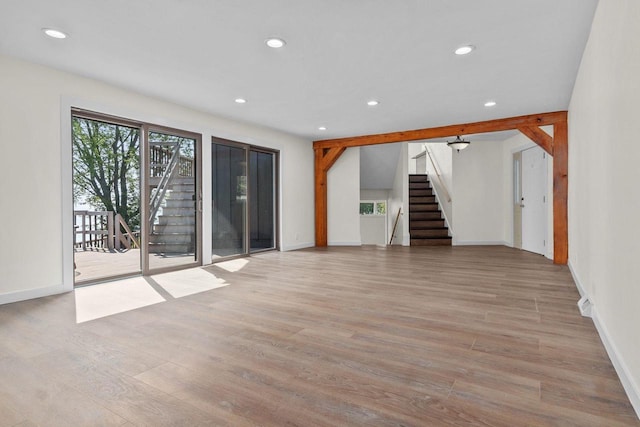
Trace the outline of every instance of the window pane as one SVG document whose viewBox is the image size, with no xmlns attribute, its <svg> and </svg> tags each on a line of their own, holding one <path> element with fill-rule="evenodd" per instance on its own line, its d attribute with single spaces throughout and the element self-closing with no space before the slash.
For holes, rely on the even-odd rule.
<svg viewBox="0 0 640 427">
<path fill-rule="evenodd" d="M 245 158 L 245 149 L 243 148 L 213 143 L 212 148 L 212 253 L 214 258 L 246 253 L 245 240 L 246 208 L 247 180 L 247 170 Z"/>
<path fill-rule="evenodd" d="M 274 164 L 275 154 L 255 151 L 250 151 L 249 174 L 251 182 L 249 206 L 250 206 L 250 247 L 252 251 L 257 250 L 275 248 L 275 216 L 274 203 L 275 197 Z"/>
<path fill-rule="evenodd" d="M 363 215 L 369 215 L 374 213 L 374 202 L 361 202 L 360 205 L 360 214 Z"/>
</svg>

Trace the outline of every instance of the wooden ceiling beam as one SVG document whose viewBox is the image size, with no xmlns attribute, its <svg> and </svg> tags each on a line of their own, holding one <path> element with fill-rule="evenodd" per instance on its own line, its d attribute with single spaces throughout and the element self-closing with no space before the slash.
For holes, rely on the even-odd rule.
<svg viewBox="0 0 640 427">
<path fill-rule="evenodd" d="M 545 150 L 548 154 L 553 155 L 553 137 L 537 126 L 526 126 L 518 128 L 518 130 L 538 145 Z"/>
<path fill-rule="evenodd" d="M 527 127 L 552 125 L 567 120 L 567 111 L 555 112 L 529 115 L 463 124 L 450 125 L 446 126 L 388 133 L 367 135 L 325 140 L 314 141 L 314 148 L 351 147 L 410 141 L 465 135 L 512 130 Z"/>
</svg>

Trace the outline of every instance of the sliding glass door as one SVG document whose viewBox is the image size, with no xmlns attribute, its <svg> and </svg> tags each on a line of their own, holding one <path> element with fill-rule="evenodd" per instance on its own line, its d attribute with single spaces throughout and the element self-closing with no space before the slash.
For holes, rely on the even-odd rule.
<svg viewBox="0 0 640 427">
<path fill-rule="evenodd" d="M 141 210 L 140 195 L 140 150 L 141 132 L 139 127 L 134 124 L 87 114 L 73 113 L 72 119 L 73 176 L 74 274 L 76 284 L 94 282 L 113 277 L 140 274 L 141 270 L 140 239 Z"/>
<path fill-rule="evenodd" d="M 276 226 L 275 207 L 276 186 L 275 177 L 275 166 L 276 154 L 272 152 L 260 151 L 251 148 L 249 155 L 249 169 L 250 183 L 249 187 L 250 229 L 250 249 L 252 252 L 275 248 L 275 230 Z"/>
<path fill-rule="evenodd" d="M 176 131 L 154 131 L 148 131 L 147 143 L 148 147 L 148 225 L 147 251 L 148 255 L 148 270 L 154 270 L 194 264 L 199 260 L 198 256 L 199 240 L 200 193 L 198 181 L 198 168 L 197 164 L 198 136 Z"/>
<path fill-rule="evenodd" d="M 276 248 L 276 176 L 277 152 L 255 148 L 247 145 L 220 140 L 214 140 L 212 147 L 212 258 L 215 259 L 239 255 L 245 255 L 251 252 Z"/>
<path fill-rule="evenodd" d="M 201 195 L 200 162 L 201 138 L 199 134 L 141 123 L 82 110 L 73 110 L 71 120 L 72 127 L 74 218 L 74 267 L 76 284 L 84 284 L 139 274 L 148 274 L 201 264 Z"/>
<path fill-rule="evenodd" d="M 246 149 L 240 146 L 218 143 L 213 143 L 212 148 L 212 257 L 217 258 L 247 253 L 245 229 L 246 231 L 247 214 L 246 210 L 247 202 L 247 172 Z"/>
</svg>

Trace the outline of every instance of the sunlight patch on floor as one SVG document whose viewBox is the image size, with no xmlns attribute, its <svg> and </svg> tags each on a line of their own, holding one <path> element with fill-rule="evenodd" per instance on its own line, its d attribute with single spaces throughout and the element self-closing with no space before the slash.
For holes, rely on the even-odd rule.
<svg viewBox="0 0 640 427">
<path fill-rule="evenodd" d="M 151 276 L 154 281 L 158 284 L 172 296 L 178 298 L 230 285 L 222 279 L 200 268 L 193 268 L 191 269 L 183 270 L 167 273 Z"/>
<path fill-rule="evenodd" d="M 147 306 L 163 302 L 166 300 L 157 292 L 141 277 L 132 278 L 75 289 L 76 315 L 76 322 L 80 323 Z"/>
<path fill-rule="evenodd" d="M 236 259 L 217 263 L 214 264 L 215 267 L 218 267 L 230 272 L 235 272 L 239 271 L 246 266 L 249 262 L 249 260 L 245 258 Z"/>
</svg>

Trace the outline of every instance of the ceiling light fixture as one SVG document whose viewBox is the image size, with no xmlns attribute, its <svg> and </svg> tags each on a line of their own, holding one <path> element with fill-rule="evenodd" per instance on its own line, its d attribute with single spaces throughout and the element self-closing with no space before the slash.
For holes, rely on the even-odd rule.
<svg viewBox="0 0 640 427">
<path fill-rule="evenodd" d="M 497 103 L 494 101 L 488 101 L 484 103 L 484 106 L 487 107 L 492 107 L 496 105 Z"/>
<path fill-rule="evenodd" d="M 447 145 L 453 149 L 456 149 L 459 153 L 459 151 L 464 149 L 470 145 L 470 141 L 461 139 L 460 136 L 456 136 L 456 139 L 453 141 L 449 141 L 448 140 Z"/>
<path fill-rule="evenodd" d="M 64 39 L 68 37 L 68 35 L 62 31 L 50 28 L 43 28 L 42 31 L 48 36 L 52 38 L 59 39 Z"/>
<path fill-rule="evenodd" d="M 279 38 L 271 37 L 273 38 L 268 38 L 265 42 L 268 47 L 273 48 L 275 49 L 285 47 L 286 43 L 283 39 Z"/>
<path fill-rule="evenodd" d="M 323 131 L 327 130 L 328 129 L 324 126 L 320 126 L 319 128 L 318 126 L 318 130 Z"/>
<path fill-rule="evenodd" d="M 239 104 L 243 104 L 247 102 L 247 100 L 243 98 L 237 98 L 236 97 L 235 102 Z"/>
<path fill-rule="evenodd" d="M 475 48 L 475 46 L 471 45 L 466 45 L 460 47 L 455 50 L 455 54 L 458 55 L 465 55 L 471 53 Z"/>
<path fill-rule="evenodd" d="M 375 100 L 371 100 L 367 102 L 367 105 L 370 106 L 375 106 L 379 105 L 379 101 Z"/>
</svg>

